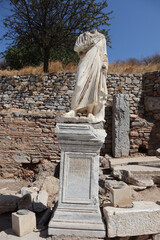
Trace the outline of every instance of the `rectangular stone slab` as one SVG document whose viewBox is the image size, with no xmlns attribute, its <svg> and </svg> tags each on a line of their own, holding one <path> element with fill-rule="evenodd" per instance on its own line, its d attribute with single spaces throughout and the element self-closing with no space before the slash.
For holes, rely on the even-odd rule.
<svg viewBox="0 0 160 240">
<path fill-rule="evenodd" d="M 129 184 L 131 184 L 139 186 L 152 186 L 154 183 L 159 184 L 160 182 L 160 168 L 158 167 L 143 166 L 137 165 L 128 165 L 124 166 L 117 166 L 113 167 L 113 175 L 123 181 Z"/>
<path fill-rule="evenodd" d="M 143 157 L 139 156 L 141 157 L 119 158 L 110 158 L 109 161 L 110 168 L 113 169 L 114 166 L 118 166 L 131 165 L 141 165 L 156 166 L 160 165 L 160 158 L 159 158 L 155 156 L 147 156 Z"/>
<path fill-rule="evenodd" d="M 63 193 L 62 202 L 65 203 L 81 203 L 79 204 L 87 203 L 87 204 L 91 203 L 92 193 L 91 188 L 93 175 L 92 164 L 92 159 L 96 156 L 95 154 L 71 153 L 67 152 L 66 154 L 65 152 L 64 166 Z"/>
<path fill-rule="evenodd" d="M 130 143 L 129 138 L 130 121 L 129 118 L 129 98 L 128 94 L 115 94 L 113 98 L 112 120 L 112 153 L 114 157 L 122 157 L 129 156 Z"/>
<path fill-rule="evenodd" d="M 107 224 L 108 238 L 118 237 L 135 236 L 143 235 L 154 234 L 160 233 L 160 206 L 153 202 L 143 201 L 139 201 L 137 202 L 133 202 L 134 207 L 132 208 L 124 208 L 106 207 L 103 209 L 105 218 Z"/>
</svg>

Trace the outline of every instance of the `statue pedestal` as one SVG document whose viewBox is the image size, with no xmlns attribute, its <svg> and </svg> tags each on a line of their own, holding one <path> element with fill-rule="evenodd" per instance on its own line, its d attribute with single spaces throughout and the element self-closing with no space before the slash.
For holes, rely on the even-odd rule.
<svg viewBox="0 0 160 240">
<path fill-rule="evenodd" d="M 56 132 L 59 143 L 61 147 L 60 180 L 60 185 L 58 205 L 53 215 L 48 227 L 49 234 L 54 236 L 59 235 L 72 235 L 86 237 L 105 238 L 105 227 L 102 221 L 101 215 L 99 207 L 98 190 L 99 166 L 99 152 L 106 136 L 105 130 L 100 125 L 102 124 L 76 123 L 58 123 L 56 127 Z"/>
</svg>

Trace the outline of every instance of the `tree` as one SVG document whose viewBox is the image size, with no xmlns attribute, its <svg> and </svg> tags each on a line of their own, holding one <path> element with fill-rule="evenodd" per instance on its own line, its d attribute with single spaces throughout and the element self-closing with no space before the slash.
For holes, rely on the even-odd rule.
<svg viewBox="0 0 160 240">
<path fill-rule="evenodd" d="M 109 26 L 109 16 L 112 12 L 106 13 L 103 11 L 108 7 L 107 0 L 98 0 L 100 1 L 92 0 L 10 0 L 12 14 L 4 19 L 4 25 L 7 29 L 7 33 L 3 36 L 8 39 L 12 39 L 12 44 L 15 46 L 27 46 L 28 49 L 34 47 L 38 49 L 43 52 L 44 72 L 48 72 L 48 63 L 50 56 L 51 49 L 64 48 L 64 46 L 69 49 L 72 49 L 76 38 L 81 33 L 88 30 Z M 108 34 L 108 30 L 104 29 L 101 29 L 101 32 L 105 34 L 108 44 L 110 41 Z"/>
<path fill-rule="evenodd" d="M 41 64 L 42 63 L 43 55 L 42 51 L 41 50 L 36 48 L 37 47 L 32 47 L 28 48 L 28 46 L 21 46 L 18 45 L 9 47 L 8 48 L 2 55 L 3 59 L 4 58 L 11 69 L 19 69 L 26 66 L 37 66 Z M 61 46 L 61 47 L 55 49 L 51 48 L 50 51 L 50 60 L 54 61 L 57 60 L 61 61 L 63 64 L 67 64 L 70 62 L 72 62 L 77 63 L 79 59 L 78 54 L 73 51 L 69 50 L 65 47 Z"/>
<path fill-rule="evenodd" d="M 42 54 L 40 50 L 38 52 L 37 48 L 33 47 L 28 48 L 23 46 L 11 46 L 13 47 L 9 47 L 4 53 L 3 56 L 6 60 L 8 65 L 13 69 L 19 69 L 25 66 L 36 66 L 40 64 L 41 62 Z"/>
</svg>

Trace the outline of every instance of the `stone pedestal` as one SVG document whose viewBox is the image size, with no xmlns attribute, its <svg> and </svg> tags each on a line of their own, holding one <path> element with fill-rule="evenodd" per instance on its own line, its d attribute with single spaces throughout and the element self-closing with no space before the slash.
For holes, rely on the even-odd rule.
<svg viewBox="0 0 160 240">
<path fill-rule="evenodd" d="M 49 224 L 49 235 L 72 235 L 86 237 L 94 237 L 101 238 L 105 237 L 105 228 L 103 224 L 99 207 L 98 192 L 99 163 L 99 152 L 104 140 L 106 134 L 103 128 L 96 129 L 100 124 L 78 123 L 58 123 L 56 127 L 57 138 L 61 147 L 60 179 L 60 186 L 58 204 L 57 208 L 53 214 L 52 218 Z"/>
</svg>

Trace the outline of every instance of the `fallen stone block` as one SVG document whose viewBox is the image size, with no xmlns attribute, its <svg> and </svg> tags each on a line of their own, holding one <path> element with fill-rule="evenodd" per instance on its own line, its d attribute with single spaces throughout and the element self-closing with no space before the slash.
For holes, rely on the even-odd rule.
<svg viewBox="0 0 160 240">
<path fill-rule="evenodd" d="M 32 199 L 34 197 L 34 193 L 36 197 L 38 190 L 39 192 L 39 188 L 35 187 L 24 187 L 22 188 L 21 188 L 20 192 L 22 195 L 23 196 L 27 194 L 28 194 L 32 195 Z"/>
<path fill-rule="evenodd" d="M 41 187 L 41 190 L 45 190 L 48 194 L 49 195 L 53 197 L 58 194 L 59 190 L 59 179 L 54 177 L 55 176 L 49 176 L 45 178 Z"/>
<path fill-rule="evenodd" d="M 35 213 L 34 213 L 30 211 L 27 212 L 29 213 L 25 215 L 21 215 L 17 213 L 19 212 L 12 213 L 12 228 L 13 232 L 17 234 L 19 236 L 23 236 L 27 234 L 32 232 L 36 227 L 36 220 Z"/>
<path fill-rule="evenodd" d="M 106 222 L 107 226 L 107 234 L 108 238 L 119 237 L 137 236 L 141 235 L 156 234 L 160 233 L 160 206 L 153 202 L 137 201 L 139 202 L 133 202 L 133 208 L 124 208 L 106 207 L 103 209 Z"/>
<path fill-rule="evenodd" d="M 117 166 L 113 167 L 113 175 L 123 181 L 129 184 L 138 185 L 136 186 L 150 187 L 154 185 L 154 183 L 160 183 L 160 168 L 146 166 L 132 165 L 128 165 L 126 166 Z"/>
<path fill-rule="evenodd" d="M 41 190 L 38 194 L 36 198 L 35 200 L 34 198 L 33 204 L 32 202 L 34 212 L 41 212 L 45 210 L 47 208 L 48 196 L 47 192 L 45 190 Z"/>
<path fill-rule="evenodd" d="M 159 166 L 160 164 L 160 159 L 158 157 L 154 156 L 148 156 L 144 157 L 140 157 L 120 158 L 110 158 L 108 159 L 109 163 L 109 167 L 112 169 L 116 166 L 134 165 L 149 166 Z"/>
<path fill-rule="evenodd" d="M 23 196 L 27 195 L 25 194 L 30 194 L 31 198 L 31 204 L 29 208 L 29 210 L 31 210 L 35 212 L 40 212 L 44 211 L 47 207 L 48 197 L 48 193 L 44 190 L 40 190 L 39 192 L 39 189 L 35 187 L 29 187 L 31 188 L 25 187 L 24 186 L 21 190 L 22 197 Z M 24 200 L 26 200 L 25 197 Z"/>
</svg>

